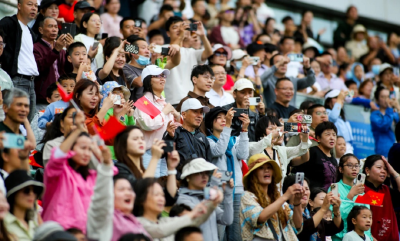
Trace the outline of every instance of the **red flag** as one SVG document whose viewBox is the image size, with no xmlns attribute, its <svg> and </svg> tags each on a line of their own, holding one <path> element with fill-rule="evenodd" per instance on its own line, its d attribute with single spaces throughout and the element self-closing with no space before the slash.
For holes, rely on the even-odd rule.
<svg viewBox="0 0 400 241">
<path fill-rule="evenodd" d="M 156 107 L 155 107 L 153 103 L 148 100 L 145 96 L 143 96 L 134 103 L 135 108 L 136 107 L 143 112 L 147 114 L 153 119 L 162 112 Z"/>
<path fill-rule="evenodd" d="M 61 97 L 64 102 L 69 102 L 73 97 L 73 92 L 69 94 L 67 94 L 67 93 L 64 89 L 60 84 L 57 84 L 58 90 Z"/>
<path fill-rule="evenodd" d="M 242 161 L 242 166 L 241 171 L 242 169 L 242 175 L 245 176 L 249 170 L 247 163 L 243 160 Z"/>
<path fill-rule="evenodd" d="M 42 166 L 36 162 L 34 155 L 39 151 L 35 150 L 29 155 L 29 163 L 31 166 L 40 167 L 38 168 L 43 168 L 43 166 Z"/>
<path fill-rule="evenodd" d="M 368 192 L 363 195 L 364 196 L 359 195 L 355 201 L 355 203 L 359 203 L 371 205 L 378 206 L 382 206 L 383 201 L 384 197 L 385 194 L 372 191 L 368 191 Z"/>
<path fill-rule="evenodd" d="M 101 128 L 96 126 L 99 136 L 105 141 L 114 139 L 116 135 L 125 130 L 126 126 L 122 124 L 113 116 L 110 117 L 110 118 Z"/>
</svg>

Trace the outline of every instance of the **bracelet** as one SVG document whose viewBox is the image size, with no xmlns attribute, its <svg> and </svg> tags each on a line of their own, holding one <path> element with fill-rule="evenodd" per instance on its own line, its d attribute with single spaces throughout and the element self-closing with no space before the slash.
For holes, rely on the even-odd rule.
<svg viewBox="0 0 400 241">
<path fill-rule="evenodd" d="M 392 178 L 397 179 L 400 175 L 398 172 L 397 175 L 396 175 Z"/>
<path fill-rule="evenodd" d="M 242 129 L 241 132 L 248 132 L 248 130 L 246 129 Z"/>
<path fill-rule="evenodd" d="M 293 206 L 295 207 L 300 205 L 301 203 L 297 204 L 298 205 L 294 204 Z"/>
<path fill-rule="evenodd" d="M 176 175 L 177 174 L 177 170 L 168 170 L 167 173 L 169 175 Z"/>
</svg>

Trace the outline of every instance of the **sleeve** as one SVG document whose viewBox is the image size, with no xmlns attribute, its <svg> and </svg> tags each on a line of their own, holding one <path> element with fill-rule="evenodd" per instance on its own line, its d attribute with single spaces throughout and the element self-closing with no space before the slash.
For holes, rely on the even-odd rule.
<svg viewBox="0 0 400 241">
<path fill-rule="evenodd" d="M 252 155 L 261 153 L 265 150 L 264 149 L 271 146 L 272 134 L 270 134 L 259 141 L 257 142 L 250 142 L 249 145 L 249 156 L 253 156 Z"/>
<path fill-rule="evenodd" d="M 352 237 L 351 238 L 351 233 L 347 233 L 343 238 L 343 240 L 341 241 L 354 241 Z"/>
<path fill-rule="evenodd" d="M 199 49 L 201 50 L 194 50 L 194 53 L 196 57 L 198 64 L 204 64 L 205 62 L 206 61 L 202 61 L 202 54 L 204 51 L 204 49 Z"/>
<path fill-rule="evenodd" d="M 309 142 L 301 142 L 298 146 L 292 147 L 286 147 L 286 150 L 288 164 L 293 158 L 306 154 L 309 148 L 312 144 L 310 140 L 307 141 Z"/>
<path fill-rule="evenodd" d="M 133 116 L 130 116 L 126 115 L 126 126 L 131 126 L 136 125 L 136 124 L 135 120 Z"/>
<path fill-rule="evenodd" d="M 241 162 L 241 160 L 247 160 L 247 159 L 249 156 L 249 141 L 248 132 L 241 132 L 240 134 L 238 143 L 236 143 L 236 152 L 238 161 Z"/>
<path fill-rule="evenodd" d="M 163 126 L 166 119 L 166 118 L 165 114 L 161 111 L 154 119 L 151 119 L 149 115 L 136 108 L 136 110 L 134 112 L 134 116 L 136 120 L 138 126 L 142 128 L 143 130 L 147 131 L 151 131 L 160 129 Z"/>
<path fill-rule="evenodd" d="M 371 114 L 370 118 L 371 122 L 371 126 L 373 130 L 383 131 L 387 131 L 391 129 L 391 125 L 393 121 L 393 114 L 388 113 L 391 112 L 393 113 L 393 110 L 391 108 L 387 108 L 384 116 L 381 116 L 381 112 L 379 111 L 375 111 L 372 113 Z"/>
<path fill-rule="evenodd" d="M 307 69 L 307 76 L 303 78 L 299 79 L 297 79 L 297 89 L 304 89 L 311 86 L 315 83 L 316 79 L 315 74 L 312 68 L 311 67 L 308 71 Z"/>
<path fill-rule="evenodd" d="M 326 237 L 327 236 L 332 236 L 340 232 L 344 229 L 344 224 L 343 219 L 341 219 L 341 223 L 339 227 L 336 226 L 334 222 L 335 221 L 326 221 L 324 218 L 323 220 L 322 218 L 321 223 L 323 223 L 323 227 L 321 224 L 317 227 L 320 228 L 324 228 Z"/>
<path fill-rule="evenodd" d="M 52 64 L 53 64 L 55 60 L 57 60 L 59 56 L 59 52 L 58 51 L 54 49 L 45 53 L 39 50 L 41 49 L 35 46 L 33 51 L 36 63 L 37 63 L 38 71 L 41 72 L 49 69 Z M 39 44 L 41 43 L 37 43 L 35 45 Z"/>
<path fill-rule="evenodd" d="M 291 136 L 287 144 L 285 145 L 288 147 L 298 146 L 301 142 L 300 138 L 298 134 Z"/>
<path fill-rule="evenodd" d="M 213 28 L 210 35 L 209 34 L 209 39 L 210 43 L 215 44 L 219 43 L 225 46 L 227 45 L 224 41 L 222 37 L 221 32 L 220 26 L 217 26 Z"/>
<path fill-rule="evenodd" d="M 129 67 L 125 66 L 123 68 L 123 73 L 126 78 L 128 81 L 128 82 L 132 83 L 132 82 L 137 76 Z M 130 87 L 129 89 L 131 89 Z"/>
<path fill-rule="evenodd" d="M 327 109 L 326 111 L 328 112 L 329 121 L 334 122 L 332 123 L 336 123 L 337 119 L 339 118 L 342 107 L 339 103 L 335 103 L 335 104 L 332 109 L 332 110 Z"/>
<path fill-rule="evenodd" d="M 355 98 L 353 98 L 351 104 L 357 105 L 361 105 L 365 107 L 366 108 L 370 108 L 370 105 L 371 101 L 372 100 L 363 98 L 357 97 Z"/>
<path fill-rule="evenodd" d="M 112 229 L 113 225 L 114 197 L 113 199 L 113 172 L 112 165 L 102 165 L 98 165 L 97 172 L 96 183 L 94 189 L 94 191 L 87 215 L 87 235 L 89 239 L 94 240 L 103 240 L 111 240 L 111 235 L 108 237 L 104 237 L 101 235 L 110 234 L 113 232 L 103 232 L 107 229 Z"/>
<path fill-rule="evenodd" d="M 163 219 L 168 219 L 168 221 L 166 221 L 158 223 L 152 223 L 145 221 L 143 221 L 140 217 L 139 220 L 145 229 L 150 235 L 153 239 L 161 239 L 175 234 L 180 229 L 191 225 L 192 221 L 188 215 L 184 215 L 180 217 L 166 218 Z"/>
<path fill-rule="evenodd" d="M 50 178 L 54 178 L 57 177 L 62 174 L 66 165 L 68 165 L 67 163 L 69 158 L 70 158 L 74 155 L 74 151 L 70 151 L 67 153 L 62 152 L 60 148 L 56 147 L 52 149 L 50 158 L 47 164 L 46 168 L 45 175 Z"/>
<path fill-rule="evenodd" d="M 268 84 L 269 79 L 270 79 L 277 70 L 276 66 L 275 65 L 273 66 L 263 73 L 260 78 L 261 78 L 261 81 L 264 89 L 264 93 L 267 90 L 269 85 Z"/>
<path fill-rule="evenodd" d="M 209 141 L 210 148 L 212 155 L 213 158 L 217 158 L 222 156 L 225 155 L 230 139 L 230 137 L 232 129 L 228 127 L 224 127 L 219 139 L 217 142 L 213 142 L 215 141 L 207 137 L 208 143 Z"/>
<path fill-rule="evenodd" d="M 263 210 L 263 209 L 255 199 L 256 197 L 252 194 L 247 192 L 242 196 L 241 201 L 241 206 L 240 211 L 242 214 L 244 218 L 243 222 L 245 222 L 249 224 L 253 229 L 257 228 L 261 228 L 264 225 L 268 225 L 267 222 L 263 223 L 258 223 L 258 219 L 260 214 Z"/>
<path fill-rule="evenodd" d="M 39 117 L 38 122 L 38 126 L 39 128 L 44 130 L 46 129 L 46 125 L 47 123 L 52 121 L 54 117 L 54 116 L 51 106 L 52 108 L 52 105 L 48 105 L 45 110 L 45 111 L 42 116 Z"/>
<path fill-rule="evenodd" d="M 100 127 L 102 127 L 103 126 L 102 121 L 101 123 L 97 115 L 96 115 L 92 118 L 87 118 L 86 117 L 85 124 L 88 130 L 89 134 L 94 135 L 96 134 L 93 128 L 96 125 Z"/>
<path fill-rule="evenodd" d="M 224 209 L 217 207 L 216 209 L 217 223 L 224 225 L 231 225 L 233 221 L 233 212 L 234 214 L 233 205 L 233 189 L 229 186 L 227 185 L 224 192 L 224 198 L 223 203 Z"/>
<path fill-rule="evenodd" d="M 301 236 L 303 238 L 308 238 L 314 233 L 318 231 L 318 230 L 315 226 L 313 218 L 305 219 L 303 217 L 303 226 L 302 231 L 298 233 L 299 237 L 300 240 Z"/>
</svg>

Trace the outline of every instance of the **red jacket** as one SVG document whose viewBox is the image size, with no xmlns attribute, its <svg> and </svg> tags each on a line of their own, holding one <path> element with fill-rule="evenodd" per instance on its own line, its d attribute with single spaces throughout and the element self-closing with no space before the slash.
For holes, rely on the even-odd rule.
<svg viewBox="0 0 400 241">
<path fill-rule="evenodd" d="M 384 184 L 377 188 L 374 187 L 373 184 L 366 181 L 365 184 L 365 194 L 370 190 L 376 192 L 385 194 L 383 201 L 383 207 L 376 206 L 370 205 L 370 209 L 372 212 L 372 217 L 373 221 L 372 222 L 371 233 L 374 238 L 380 241 L 399 241 L 399 234 L 396 216 L 393 207 L 392 198 L 391 196 L 390 189 L 387 185 Z M 400 200 L 393 200 L 397 202 Z"/>
<path fill-rule="evenodd" d="M 64 21 L 67 23 L 73 23 L 74 21 L 74 17 L 73 12 L 74 14 L 74 8 L 75 4 L 79 1 L 74 1 L 72 5 L 69 5 L 65 3 L 63 3 L 60 5 L 59 6 L 59 14 L 58 18 L 64 18 Z"/>
<path fill-rule="evenodd" d="M 34 48 L 33 53 L 38 67 L 39 75 L 35 80 L 35 88 L 36 96 L 37 100 L 42 101 L 46 101 L 46 91 L 49 86 L 53 83 L 57 81 L 53 64 L 57 59 L 58 72 L 60 76 L 65 74 L 65 67 L 70 64 L 67 60 L 67 55 L 65 50 L 58 51 L 49 47 L 41 38 L 37 43 L 34 44 Z"/>
<path fill-rule="evenodd" d="M 211 44 L 214 44 L 219 43 L 225 46 L 230 46 L 224 42 L 221 32 L 221 25 L 219 25 L 213 28 L 211 33 L 208 37 Z M 241 48 L 245 48 L 246 47 L 244 42 L 241 36 L 240 35 L 239 31 L 236 29 L 239 35 L 239 44 Z M 236 28 L 235 26 L 234 28 Z"/>
</svg>

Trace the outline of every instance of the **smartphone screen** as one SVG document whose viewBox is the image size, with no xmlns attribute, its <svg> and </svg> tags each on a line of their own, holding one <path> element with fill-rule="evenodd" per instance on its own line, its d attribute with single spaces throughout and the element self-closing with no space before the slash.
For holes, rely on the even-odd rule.
<svg viewBox="0 0 400 241">
<path fill-rule="evenodd" d="M 303 54 L 288 54 L 288 58 L 289 58 L 291 62 L 303 62 Z"/>
<path fill-rule="evenodd" d="M 98 47 L 99 43 L 98 41 L 95 41 L 92 46 L 92 50 L 94 50 Z"/>
</svg>

